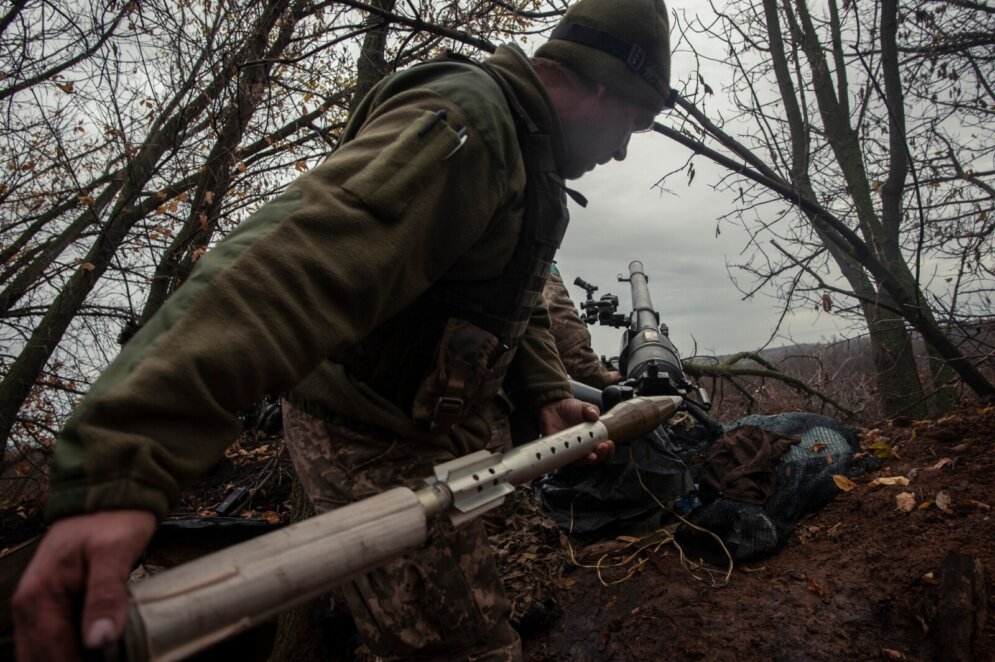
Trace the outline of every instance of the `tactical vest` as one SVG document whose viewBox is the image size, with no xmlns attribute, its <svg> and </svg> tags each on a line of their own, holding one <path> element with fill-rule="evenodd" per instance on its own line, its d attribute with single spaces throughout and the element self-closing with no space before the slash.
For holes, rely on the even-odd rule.
<svg viewBox="0 0 995 662">
<path fill-rule="evenodd" d="M 482 68 L 498 84 L 513 116 L 526 175 L 523 221 L 519 241 L 502 275 L 486 281 L 438 282 L 407 308 L 373 332 L 368 338 L 346 353 L 341 361 L 352 375 L 411 415 L 416 424 L 434 432 L 448 432 L 476 407 L 496 396 L 539 299 L 553 258 L 561 242 L 568 223 L 565 194 L 568 190 L 557 172 L 550 137 L 528 115 L 505 80 L 490 67 L 452 54 L 451 58 Z"/>
</svg>

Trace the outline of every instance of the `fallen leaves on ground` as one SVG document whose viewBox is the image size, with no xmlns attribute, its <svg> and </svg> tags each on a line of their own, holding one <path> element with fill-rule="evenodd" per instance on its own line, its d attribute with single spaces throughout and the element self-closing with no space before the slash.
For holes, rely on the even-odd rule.
<svg viewBox="0 0 995 662">
<path fill-rule="evenodd" d="M 817 594 L 820 599 L 825 599 L 828 594 L 828 590 L 826 587 L 819 584 L 812 579 L 808 579 L 807 588 L 810 592 Z"/>
<path fill-rule="evenodd" d="M 527 486 L 520 486 L 508 499 L 505 505 L 486 515 L 484 519 L 490 541 L 494 549 L 499 573 L 512 606 L 511 621 L 516 623 L 535 606 L 545 609 L 556 602 L 555 595 L 558 590 L 572 586 L 575 580 L 562 577 L 567 562 L 562 550 L 559 530 L 543 512 Z"/>
<path fill-rule="evenodd" d="M 885 486 L 907 486 L 911 483 L 908 478 L 900 476 L 890 476 L 886 477 L 880 477 L 873 480 L 868 484 L 872 487 Z"/>
<path fill-rule="evenodd" d="M 834 482 L 839 489 L 845 492 L 849 492 L 858 486 L 850 479 L 842 475 L 833 475 L 832 477 Z"/>
<path fill-rule="evenodd" d="M 954 462 L 953 458 L 945 457 L 939 460 L 936 464 L 926 469 L 928 471 L 935 471 L 940 469 Z"/>
<path fill-rule="evenodd" d="M 903 492 L 895 496 L 895 498 L 897 509 L 902 512 L 910 512 L 916 508 L 916 501 L 914 493 L 910 492 Z"/>
</svg>

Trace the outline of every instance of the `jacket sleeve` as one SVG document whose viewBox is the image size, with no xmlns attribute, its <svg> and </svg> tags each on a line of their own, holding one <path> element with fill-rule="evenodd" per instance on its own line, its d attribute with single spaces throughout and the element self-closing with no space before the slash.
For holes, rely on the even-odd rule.
<svg viewBox="0 0 995 662">
<path fill-rule="evenodd" d="M 517 350 L 505 381 L 505 389 L 516 406 L 524 407 L 535 413 L 546 402 L 573 397 L 573 393 L 569 383 L 569 379 L 558 354 L 550 328 L 550 316 L 545 303 L 541 297 L 530 318 L 528 326 Z"/>
<path fill-rule="evenodd" d="M 140 507 L 164 515 L 183 487 L 214 464 L 239 431 L 235 414 L 263 394 L 283 392 L 308 374 L 325 357 L 353 344 L 414 300 L 481 236 L 505 200 L 512 167 L 471 126 L 459 107 L 436 93 L 418 88 L 391 97 L 367 117 L 361 131 L 321 165 L 291 185 L 285 193 L 263 207 L 199 261 L 190 279 L 128 344 L 93 386 L 60 434 L 56 448 L 47 514 L 50 519 L 97 510 Z M 467 128 L 465 144 L 458 130 Z"/>
<path fill-rule="evenodd" d="M 568 374 L 575 380 L 601 390 L 610 384 L 609 372 L 591 347 L 591 335 L 586 325 L 580 317 L 560 276 L 552 271 L 548 277 L 542 294 L 548 306 L 551 320 L 551 332 L 561 359 Z"/>
</svg>

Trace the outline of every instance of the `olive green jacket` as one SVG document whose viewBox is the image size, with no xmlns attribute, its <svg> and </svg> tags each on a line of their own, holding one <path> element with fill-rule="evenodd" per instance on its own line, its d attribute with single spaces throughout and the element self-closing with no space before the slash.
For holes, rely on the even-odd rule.
<svg viewBox="0 0 995 662">
<path fill-rule="evenodd" d="M 90 389 L 57 440 L 47 515 L 50 519 L 103 509 L 140 508 L 162 515 L 176 501 L 182 488 L 214 464 L 239 431 L 236 413 L 267 393 L 288 393 L 292 402 L 305 410 L 377 424 L 415 443 L 432 444 L 455 454 L 483 446 L 489 430 L 474 413 L 447 435 L 433 435 L 414 426 L 408 414 L 353 379 L 335 360 L 414 301 L 436 281 L 488 279 L 500 273 L 511 258 L 520 232 L 525 177 L 512 118 L 497 83 L 473 65 L 444 61 L 415 67 L 385 80 L 366 97 L 347 128 L 341 145 L 328 159 L 250 217 L 199 261 L 191 277 L 130 342 Z M 537 308 L 504 384 L 515 402 L 532 410 L 571 393 L 551 336 L 546 308 Z M 516 48 L 503 47 L 488 61 L 514 89 L 529 115 L 554 136 L 554 157 L 562 164 L 564 145 L 553 107 L 527 59 Z"/>
</svg>

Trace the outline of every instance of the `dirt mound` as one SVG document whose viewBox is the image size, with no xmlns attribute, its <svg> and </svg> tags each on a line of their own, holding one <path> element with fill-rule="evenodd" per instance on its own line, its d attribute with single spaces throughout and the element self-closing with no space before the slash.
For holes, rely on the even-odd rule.
<svg viewBox="0 0 995 662">
<path fill-rule="evenodd" d="M 992 482 L 995 475 L 995 407 L 975 407 L 932 421 L 897 420 L 865 432 L 861 441 L 865 451 L 883 458 L 883 468 L 848 484 L 827 508 L 801 521 L 785 550 L 764 562 L 737 567 L 723 585 L 724 570 L 683 564 L 673 544 L 653 545 L 623 566 L 602 572 L 607 583 L 630 571 L 630 579 L 606 586 L 591 569 L 569 567 L 558 601 L 563 614 L 550 630 L 525 640 L 528 660 L 707 660 L 711 661 L 778 660 L 951 660 L 965 651 L 951 630 L 964 625 L 970 638 L 972 618 L 984 618 L 966 659 L 995 660 L 995 603 L 992 599 L 995 565 Z M 988 598 L 974 613 L 960 613 L 951 570 L 944 582 L 943 565 L 950 551 L 968 555 L 980 562 Z M 579 558 L 602 558 L 604 543 L 594 555 L 578 551 Z M 639 542 L 623 540 L 631 551 Z"/>
<path fill-rule="evenodd" d="M 882 468 L 842 486 L 837 498 L 821 511 L 801 521 L 783 552 L 763 562 L 738 566 L 726 577 L 726 568 L 705 566 L 683 558 L 665 530 L 647 538 L 626 538 L 570 547 L 522 489 L 501 515 L 501 522 L 488 522 L 529 661 L 666 660 L 750 661 L 935 660 L 995 660 L 995 534 L 992 484 L 995 473 L 995 407 L 973 407 L 933 421 L 897 420 L 863 432 L 863 452 L 881 457 Z M 276 524 L 289 520 L 290 469 L 278 438 L 252 436 L 233 447 L 215 471 L 187 494 L 175 515 L 211 520 L 217 503 L 238 486 L 254 491 L 256 499 L 234 517 Z M 979 562 L 988 599 L 986 620 L 974 635 L 973 650 L 964 654 L 964 639 L 979 611 L 965 611 L 943 570 L 949 552 L 958 552 Z M 157 537 L 161 565 L 169 565 L 234 542 L 227 531 L 212 543 L 197 529 L 187 541 L 180 530 Z M 355 645 L 339 617 L 319 626 L 330 659 L 353 660 Z M 8 543 L 38 529 L 37 509 L 19 504 L 2 510 Z M 242 659 L 265 659 L 272 635 L 269 640 Z M 9 652 L 9 631 L 0 638 L 0 660 Z"/>
</svg>

